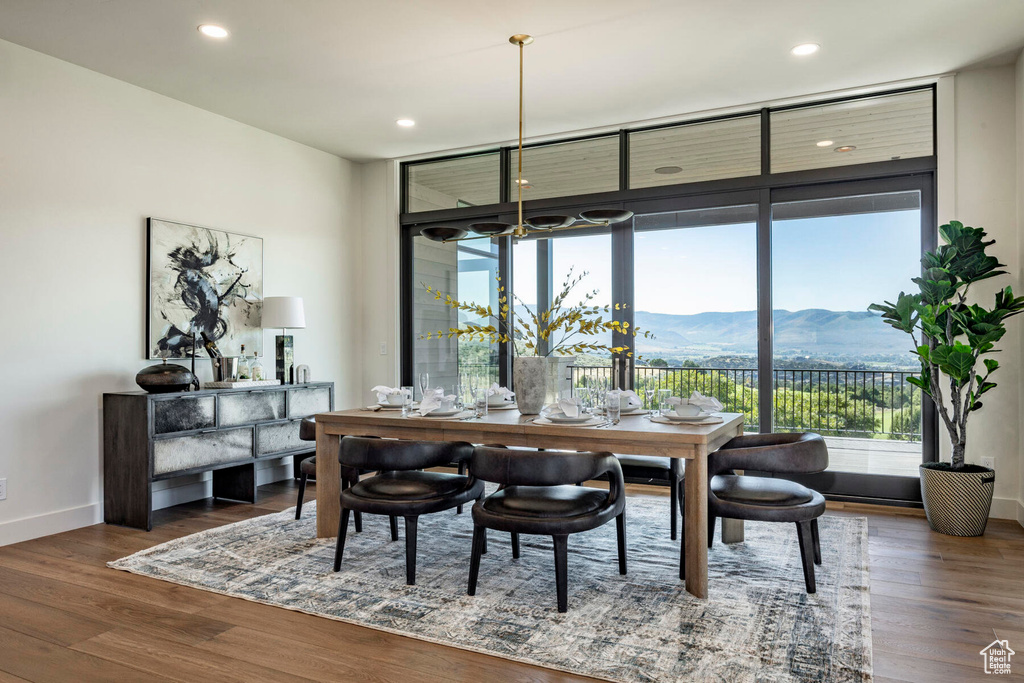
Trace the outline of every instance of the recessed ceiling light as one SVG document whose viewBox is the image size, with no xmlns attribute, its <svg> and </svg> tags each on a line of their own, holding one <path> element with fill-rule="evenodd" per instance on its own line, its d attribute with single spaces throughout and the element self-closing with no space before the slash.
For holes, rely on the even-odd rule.
<svg viewBox="0 0 1024 683">
<path fill-rule="evenodd" d="M 831 140 L 823 140 L 816 143 L 816 146 L 821 147 L 828 147 L 833 145 L 835 143 Z"/>
<path fill-rule="evenodd" d="M 208 37 L 221 39 L 226 37 L 230 34 L 226 29 L 220 26 L 209 24 L 204 24 L 199 26 L 198 25 L 198 30 L 204 35 Z"/>
<path fill-rule="evenodd" d="M 856 146 L 846 145 L 847 146 L 842 146 L 835 148 L 834 152 L 839 152 L 841 153 L 846 152 L 850 152 L 856 149 Z"/>
<path fill-rule="evenodd" d="M 682 170 L 682 168 L 678 166 L 664 166 L 662 167 L 658 167 L 653 171 L 657 174 L 668 175 L 680 173 Z"/>
<path fill-rule="evenodd" d="M 820 45 L 815 43 L 806 43 L 795 46 L 791 50 L 791 54 L 798 56 L 807 56 L 815 53 L 820 49 Z"/>
<path fill-rule="evenodd" d="M 396 120 L 396 125 L 403 127 L 412 127 L 416 124 L 414 120 L 404 118 Z"/>
</svg>

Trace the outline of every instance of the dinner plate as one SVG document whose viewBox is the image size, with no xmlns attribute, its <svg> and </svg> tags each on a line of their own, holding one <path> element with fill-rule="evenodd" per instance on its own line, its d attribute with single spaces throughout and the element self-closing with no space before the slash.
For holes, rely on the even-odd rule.
<svg viewBox="0 0 1024 683">
<path fill-rule="evenodd" d="M 488 405 L 488 411 L 503 410 L 510 410 L 518 408 L 517 403 L 513 402 L 509 403 L 504 403 L 492 405 Z"/>
<path fill-rule="evenodd" d="M 444 411 L 435 409 L 429 412 L 421 417 L 434 417 L 438 418 L 443 417 L 450 417 L 464 411 L 458 409 L 446 410 Z"/>
<path fill-rule="evenodd" d="M 463 411 L 456 410 L 452 411 L 433 411 L 424 416 L 417 412 L 409 415 L 409 418 L 414 419 L 434 419 L 438 420 L 443 419 L 460 419 L 473 415 L 473 411 L 464 410 Z"/>
<path fill-rule="evenodd" d="M 574 417 L 570 417 L 563 414 L 558 415 L 549 415 L 545 418 L 550 422 L 556 424 L 582 424 L 594 419 L 592 416 L 586 415 Z"/>
<path fill-rule="evenodd" d="M 547 418 L 537 417 L 530 421 L 532 424 L 548 426 L 565 426 L 590 427 L 606 423 L 605 419 L 594 417 L 588 417 L 585 421 L 581 422 L 568 423 L 564 422 L 553 422 Z"/>
<path fill-rule="evenodd" d="M 702 413 L 692 416 L 680 416 L 670 413 L 664 413 L 662 416 L 674 422 L 698 422 L 712 416 L 712 413 Z"/>
<path fill-rule="evenodd" d="M 700 426 L 725 422 L 723 417 L 712 414 L 698 418 L 685 420 L 673 419 L 668 419 L 663 416 L 655 416 L 650 419 L 653 423 L 677 425 L 681 426 L 694 425 Z"/>
</svg>

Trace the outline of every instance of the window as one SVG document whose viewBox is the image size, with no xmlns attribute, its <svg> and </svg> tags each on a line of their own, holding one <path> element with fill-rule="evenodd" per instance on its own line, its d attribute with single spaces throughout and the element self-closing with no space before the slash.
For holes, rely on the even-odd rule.
<svg viewBox="0 0 1024 683">
<path fill-rule="evenodd" d="M 906 93 L 857 99 L 824 105 L 783 110 L 771 113 L 771 173 L 777 173 L 929 156 L 933 154 L 933 91 L 929 89 Z"/>
<path fill-rule="evenodd" d="M 499 202 L 499 153 L 492 153 L 433 162 L 410 164 L 407 168 L 407 185 L 405 192 L 407 212 L 417 212 L 491 204 Z"/>
<path fill-rule="evenodd" d="M 757 176 L 760 172 L 760 117 L 756 115 L 631 133 L 629 137 L 629 184 L 632 189 L 747 176 Z"/>
<path fill-rule="evenodd" d="M 617 136 L 606 137 L 526 148 L 523 152 L 523 200 L 527 200 L 587 194 L 619 190 L 619 140 Z M 509 195 L 512 201 L 517 200 L 518 149 L 512 149 L 510 153 Z"/>
</svg>

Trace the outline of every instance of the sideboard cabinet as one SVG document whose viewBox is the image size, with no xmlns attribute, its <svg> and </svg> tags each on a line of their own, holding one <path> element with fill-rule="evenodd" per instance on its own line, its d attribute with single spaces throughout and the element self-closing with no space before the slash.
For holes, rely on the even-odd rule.
<svg viewBox="0 0 1024 683">
<path fill-rule="evenodd" d="M 151 530 L 153 481 L 212 470 L 213 497 L 255 503 L 257 461 L 309 452 L 312 447 L 298 438 L 301 419 L 334 409 L 334 385 L 326 381 L 309 383 L 249 389 L 228 389 L 158 394 L 139 392 L 107 393 L 103 395 L 104 449 L 104 510 L 105 522 Z"/>
</svg>

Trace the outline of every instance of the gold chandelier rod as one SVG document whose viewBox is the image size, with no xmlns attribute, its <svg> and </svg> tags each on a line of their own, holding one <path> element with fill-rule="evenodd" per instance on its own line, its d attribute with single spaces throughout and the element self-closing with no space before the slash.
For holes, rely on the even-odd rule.
<svg viewBox="0 0 1024 683">
<path fill-rule="evenodd" d="M 534 41 L 533 37 L 526 34 L 515 34 L 508 39 L 511 43 L 519 46 L 519 100 L 518 155 L 517 159 L 518 163 L 517 183 L 518 191 L 518 222 L 514 232 L 515 237 L 521 238 L 526 236 L 527 231 L 523 224 L 522 175 L 523 147 L 524 93 L 524 47 Z"/>
</svg>

